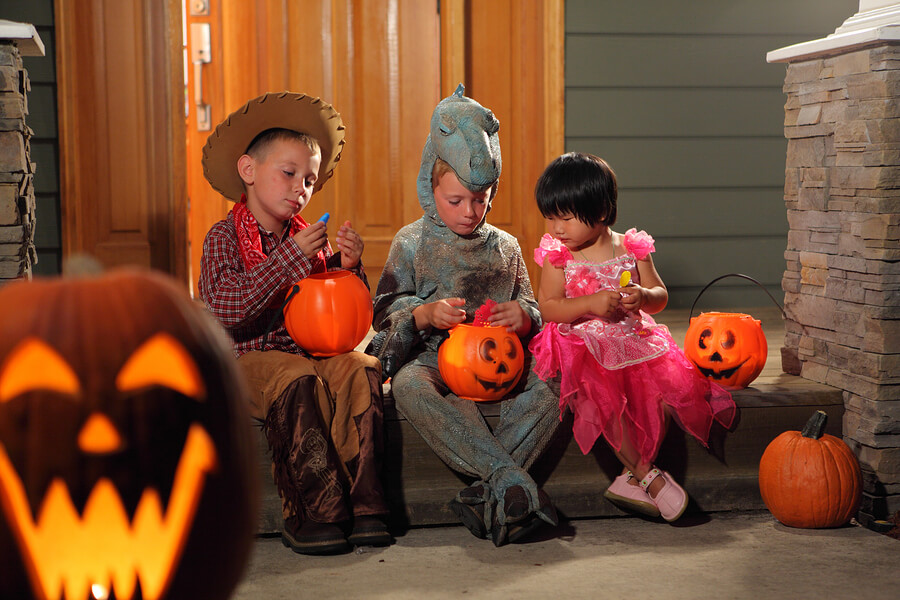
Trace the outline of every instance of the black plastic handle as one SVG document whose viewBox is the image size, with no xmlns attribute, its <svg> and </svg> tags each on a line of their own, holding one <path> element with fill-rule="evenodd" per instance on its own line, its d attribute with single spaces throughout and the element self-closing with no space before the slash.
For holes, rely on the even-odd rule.
<svg viewBox="0 0 900 600">
<path fill-rule="evenodd" d="M 763 289 L 763 290 L 780 310 L 784 318 L 787 318 L 783 308 L 767 289 L 756 279 L 747 275 L 738 273 L 730 273 L 718 277 L 709 282 L 698 294 L 691 307 L 689 322 L 693 317 L 693 312 L 697 302 L 705 291 L 715 283 L 727 277 L 739 277 L 751 281 Z"/>
</svg>

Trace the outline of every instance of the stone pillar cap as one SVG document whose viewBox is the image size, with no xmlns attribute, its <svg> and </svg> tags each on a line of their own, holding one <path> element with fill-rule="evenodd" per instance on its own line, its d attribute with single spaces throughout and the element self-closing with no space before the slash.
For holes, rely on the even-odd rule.
<svg viewBox="0 0 900 600">
<path fill-rule="evenodd" d="M 21 56 L 45 56 L 45 50 L 44 45 L 38 33 L 33 25 L 29 23 L 23 23 L 0 19 L 0 40 L 10 40 L 16 43 Z"/>
<path fill-rule="evenodd" d="M 900 2 L 885 0 L 860 0 L 860 10 L 849 18 L 830 35 L 820 39 L 801 43 L 771 51 L 767 55 L 767 62 L 771 63 L 784 62 L 789 63 L 846 53 L 879 44 L 900 42 Z"/>
</svg>

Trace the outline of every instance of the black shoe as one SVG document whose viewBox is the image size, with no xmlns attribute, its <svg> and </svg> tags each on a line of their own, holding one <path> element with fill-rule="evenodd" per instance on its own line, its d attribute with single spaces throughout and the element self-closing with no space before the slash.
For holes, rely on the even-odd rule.
<svg viewBox="0 0 900 600">
<path fill-rule="evenodd" d="M 282 538 L 283 545 L 300 554 L 315 555 L 321 555 L 345 553 L 351 549 L 344 535 L 343 531 L 338 525 L 331 523 L 319 523 L 311 521 L 306 521 L 301 524 L 298 517 L 292 516 L 285 520 Z"/>
<path fill-rule="evenodd" d="M 543 489 L 538 489 L 538 495 L 539 507 L 536 512 L 543 521 L 555 527 L 559 524 L 559 518 L 556 510 L 549 497 Z"/>
<path fill-rule="evenodd" d="M 523 520 L 513 524 L 508 525 L 507 532 L 507 541 L 510 543 L 516 543 L 526 538 L 535 531 L 547 524 L 535 513 L 532 513 Z"/>
<path fill-rule="evenodd" d="M 458 499 L 454 499 L 449 503 L 449 507 L 453 513 L 457 516 L 466 528 L 476 537 L 484 540 L 487 536 L 487 529 L 484 523 L 484 502 L 483 498 L 484 488 L 481 485 L 473 487 L 468 487 L 460 491 Z"/>
<path fill-rule="evenodd" d="M 551 503 L 549 497 L 542 489 L 538 491 L 539 508 L 534 512 L 529 514 L 524 518 L 511 522 L 509 520 L 511 515 L 507 514 L 506 540 L 510 543 L 516 543 L 529 537 L 532 533 L 541 528 L 545 525 L 550 524 L 554 526 L 558 525 L 558 516 L 555 509 Z M 520 487 L 516 486 L 510 490 Z M 495 545 L 500 545 L 495 541 Z"/>
<path fill-rule="evenodd" d="M 508 525 L 525 519 L 529 514 L 529 505 L 527 493 L 522 486 L 516 485 L 509 488 L 504 495 L 504 512 L 506 516 L 506 522 Z"/>
<path fill-rule="evenodd" d="M 347 539 L 349 543 L 358 546 L 387 546 L 393 543 L 393 539 L 388 530 L 386 525 L 382 519 L 376 516 L 361 516 L 355 518 L 351 534 Z"/>
</svg>

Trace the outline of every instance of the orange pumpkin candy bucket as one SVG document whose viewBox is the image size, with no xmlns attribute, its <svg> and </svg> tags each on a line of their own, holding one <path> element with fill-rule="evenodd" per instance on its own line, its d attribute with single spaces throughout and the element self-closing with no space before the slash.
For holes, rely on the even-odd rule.
<svg viewBox="0 0 900 600">
<path fill-rule="evenodd" d="M 517 335 L 500 326 L 483 326 L 468 324 L 459 324 L 451 329 L 449 338 L 442 343 L 438 351 L 438 365 L 443 380 L 454 393 L 461 398 L 477 401 L 494 401 L 502 399 L 517 384 L 523 373 L 524 361 L 524 350 Z"/>
<path fill-rule="evenodd" d="M 507 395 L 520 380 L 524 370 L 524 351 L 517 334 L 508 332 L 503 326 L 492 326 L 487 323 L 494 301 L 488 300 L 476 313 L 473 324 L 458 324 L 449 331 L 449 337 L 440 346 L 438 352 L 438 366 L 442 378 L 452 392 L 461 398 L 479 402 L 497 401 Z"/>
<path fill-rule="evenodd" d="M 759 281 L 744 274 L 727 274 L 714 279 L 701 290 L 691 307 L 690 320 L 684 343 L 684 353 L 705 377 L 729 389 L 746 388 L 762 371 L 766 362 L 768 351 L 767 341 L 763 332 L 760 321 L 748 314 L 740 313 L 712 312 L 701 313 L 698 317 L 693 317 L 694 308 L 701 295 L 713 284 L 726 277 L 739 277 L 752 281 L 761 287 L 784 314 L 783 309 Z"/>
<path fill-rule="evenodd" d="M 302 348 L 314 356 L 329 357 L 351 351 L 362 341 L 369 330 L 373 317 L 373 308 L 370 294 L 364 283 L 354 274 L 346 269 L 308 275 L 294 286 L 295 290 L 287 298 L 283 309 L 286 329 L 294 341 Z"/>
</svg>

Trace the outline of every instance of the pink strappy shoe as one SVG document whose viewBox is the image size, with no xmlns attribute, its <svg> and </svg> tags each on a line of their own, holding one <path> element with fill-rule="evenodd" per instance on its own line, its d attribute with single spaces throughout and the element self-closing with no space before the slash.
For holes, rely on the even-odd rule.
<svg viewBox="0 0 900 600">
<path fill-rule="evenodd" d="M 627 482 L 634 477 L 630 470 L 615 478 L 603 495 L 614 504 L 625 510 L 637 512 L 652 517 L 660 517 L 660 511 L 645 489 L 637 485 L 633 485 Z"/>
<path fill-rule="evenodd" d="M 669 473 L 654 467 L 639 484 L 658 509 L 661 516 L 668 522 L 673 522 L 682 516 L 688 504 L 688 497 L 685 491 L 674 480 Z M 646 491 L 652 482 L 661 475 L 664 481 L 663 487 L 654 499 Z"/>
</svg>

